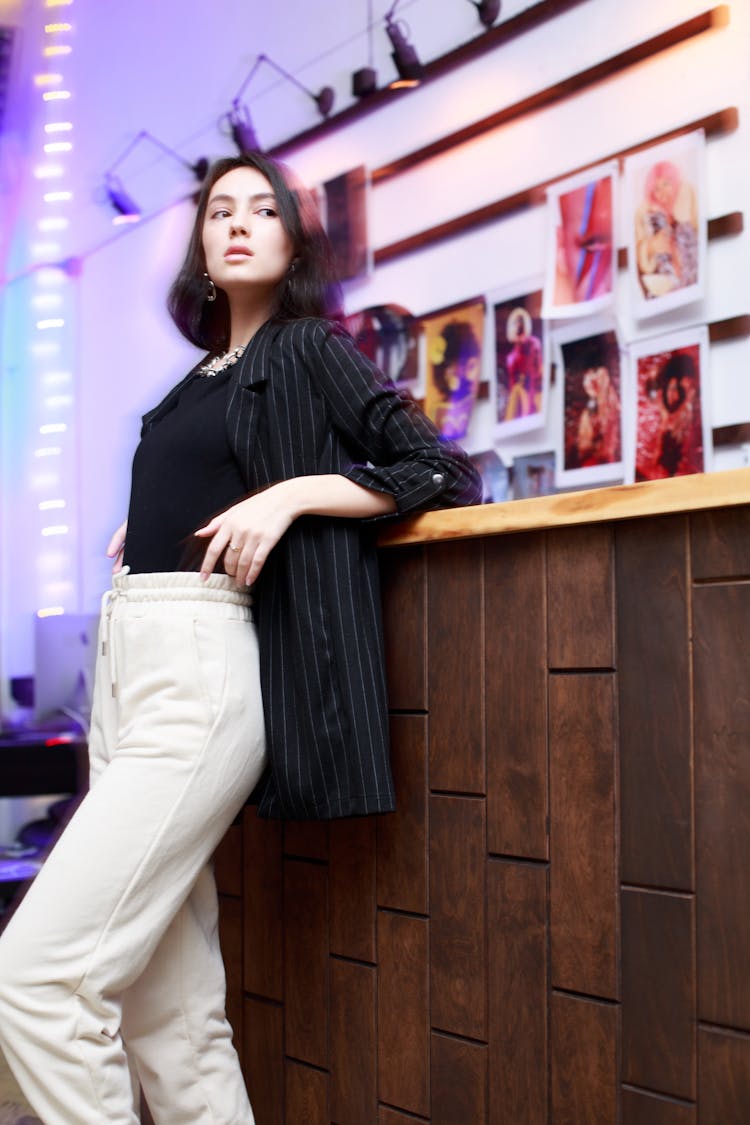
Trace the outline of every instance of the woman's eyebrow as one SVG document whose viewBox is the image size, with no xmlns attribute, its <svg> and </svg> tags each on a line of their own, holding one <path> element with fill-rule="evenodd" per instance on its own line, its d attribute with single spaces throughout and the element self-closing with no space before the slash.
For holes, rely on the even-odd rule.
<svg viewBox="0 0 750 1125">
<path fill-rule="evenodd" d="M 220 202 L 236 203 L 235 197 L 229 194 L 224 193 L 220 193 L 210 198 L 209 205 Z M 254 204 L 262 200 L 275 200 L 275 196 L 273 192 L 261 192 L 250 196 L 250 203 Z"/>
</svg>

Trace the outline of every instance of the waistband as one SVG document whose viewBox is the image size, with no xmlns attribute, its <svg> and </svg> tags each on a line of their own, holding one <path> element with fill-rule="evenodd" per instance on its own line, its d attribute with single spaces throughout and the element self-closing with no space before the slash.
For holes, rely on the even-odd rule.
<svg viewBox="0 0 750 1125">
<path fill-rule="evenodd" d="M 198 572 L 175 572 L 130 574 L 125 566 L 120 572 L 114 575 L 112 593 L 125 596 L 128 602 L 169 601 L 188 601 L 215 602 L 248 607 L 252 605 L 252 595 L 246 586 L 238 586 L 233 577 L 222 574 L 211 574 L 204 581 Z"/>
</svg>

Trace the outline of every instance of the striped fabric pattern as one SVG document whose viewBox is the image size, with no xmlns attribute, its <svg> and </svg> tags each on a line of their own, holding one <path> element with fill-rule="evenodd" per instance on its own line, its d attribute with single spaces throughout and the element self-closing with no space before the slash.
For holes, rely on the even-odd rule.
<svg viewBox="0 0 750 1125">
<path fill-rule="evenodd" d="M 269 557 L 254 590 L 270 766 L 257 794 L 260 815 L 293 819 L 320 819 L 388 811 L 395 806 L 388 751 L 387 709 L 375 534 L 379 520 L 353 520 L 306 517 L 296 520 Z M 362 485 L 394 495 L 399 513 L 478 502 L 482 487 L 467 457 L 457 446 L 443 440 L 423 414 L 362 355 L 347 334 L 326 320 L 305 319 L 286 323 L 270 321 L 258 331 L 234 370 L 227 405 L 228 435 L 250 493 L 294 476 L 339 473 Z M 168 406 L 171 395 L 143 420 L 147 426 Z"/>
</svg>

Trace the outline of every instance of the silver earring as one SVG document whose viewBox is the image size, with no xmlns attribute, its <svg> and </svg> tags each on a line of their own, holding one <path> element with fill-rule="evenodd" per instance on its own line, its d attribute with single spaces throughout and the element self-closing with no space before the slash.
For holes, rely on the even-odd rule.
<svg viewBox="0 0 750 1125">
<path fill-rule="evenodd" d="M 292 273 L 296 271 L 297 265 L 297 260 L 293 259 L 290 263 L 288 269 L 288 273 Z"/>
<path fill-rule="evenodd" d="M 216 300 L 216 288 L 212 280 L 209 276 L 207 272 L 204 272 L 204 277 L 207 281 L 207 292 L 205 297 L 205 301 L 212 302 Z"/>
</svg>

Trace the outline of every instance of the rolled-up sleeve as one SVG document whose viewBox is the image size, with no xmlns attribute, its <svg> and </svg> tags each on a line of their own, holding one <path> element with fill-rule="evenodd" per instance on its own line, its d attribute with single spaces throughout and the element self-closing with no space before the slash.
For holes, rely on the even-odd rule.
<svg viewBox="0 0 750 1125">
<path fill-rule="evenodd" d="M 384 374 L 362 354 L 346 332 L 325 322 L 317 322 L 313 333 L 306 338 L 307 364 L 319 391 L 328 405 L 334 425 L 356 461 L 342 474 L 360 485 L 393 495 L 399 513 L 473 504 L 482 501 L 481 479 L 465 452 L 455 443 L 444 438 L 409 397 L 402 394 Z"/>
</svg>

